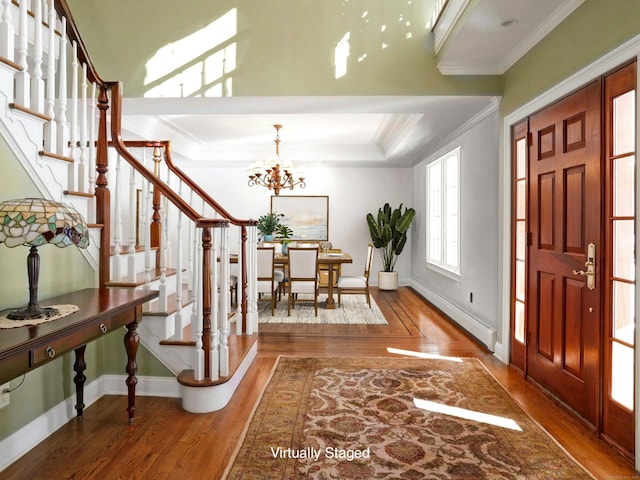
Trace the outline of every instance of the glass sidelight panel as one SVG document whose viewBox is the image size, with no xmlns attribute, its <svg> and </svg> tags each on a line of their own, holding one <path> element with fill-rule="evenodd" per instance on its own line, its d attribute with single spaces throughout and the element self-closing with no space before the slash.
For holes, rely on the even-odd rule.
<svg viewBox="0 0 640 480">
<path fill-rule="evenodd" d="M 614 98 L 613 103 L 613 155 L 616 156 L 635 151 L 635 91 L 633 90 Z"/>
<path fill-rule="evenodd" d="M 614 205 L 613 206 L 614 211 L 613 213 L 615 217 L 634 216 L 634 181 L 635 157 L 631 155 L 623 157 L 617 158 L 613 160 Z"/>
<path fill-rule="evenodd" d="M 634 345 L 635 331 L 635 289 L 633 284 L 617 281 L 615 281 L 613 287 L 613 337 L 630 345 Z"/>
<path fill-rule="evenodd" d="M 618 279 L 622 279 L 632 281 L 635 279 L 635 258 L 634 254 L 635 248 L 634 242 L 635 238 L 634 231 L 634 220 L 613 220 L 613 276 Z"/>
<path fill-rule="evenodd" d="M 633 365 L 634 361 L 634 349 L 613 341 L 612 348 L 611 398 L 629 410 L 633 410 L 634 390 L 634 369 L 628 367 Z"/>
</svg>

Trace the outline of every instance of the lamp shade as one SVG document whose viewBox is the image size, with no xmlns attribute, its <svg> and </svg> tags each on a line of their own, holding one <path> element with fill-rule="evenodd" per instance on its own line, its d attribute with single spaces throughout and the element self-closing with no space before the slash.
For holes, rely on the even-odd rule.
<svg viewBox="0 0 640 480">
<path fill-rule="evenodd" d="M 8 247 L 14 247 L 22 245 L 37 246 L 52 244 L 62 248 L 72 245 L 82 248 L 87 248 L 89 244 L 89 231 L 86 223 L 81 214 L 69 205 L 40 198 L 25 198 L 0 202 L 0 243 L 4 243 Z"/>
</svg>

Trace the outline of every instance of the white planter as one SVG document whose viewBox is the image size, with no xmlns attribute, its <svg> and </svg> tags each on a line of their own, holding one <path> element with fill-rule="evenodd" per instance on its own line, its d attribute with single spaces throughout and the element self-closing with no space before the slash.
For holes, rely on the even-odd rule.
<svg viewBox="0 0 640 480">
<path fill-rule="evenodd" d="M 390 272 L 378 271 L 378 288 L 381 290 L 396 290 L 398 287 L 398 272 L 392 271 L 394 272 Z"/>
</svg>

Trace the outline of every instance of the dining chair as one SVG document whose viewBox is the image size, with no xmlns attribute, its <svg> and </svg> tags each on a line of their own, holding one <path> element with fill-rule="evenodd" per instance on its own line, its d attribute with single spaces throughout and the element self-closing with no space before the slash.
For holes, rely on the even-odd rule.
<svg viewBox="0 0 640 480">
<path fill-rule="evenodd" d="M 364 272 L 363 276 L 352 276 L 342 275 L 338 277 L 337 285 L 338 297 L 338 305 L 341 306 L 341 294 L 365 294 L 370 309 L 371 307 L 369 284 L 369 277 L 374 247 L 372 244 L 368 244 Z"/>
<path fill-rule="evenodd" d="M 267 293 L 271 295 L 271 314 L 273 317 L 277 299 L 277 294 L 279 283 L 274 276 L 274 247 L 257 247 L 257 291 L 258 295 Z"/>
<path fill-rule="evenodd" d="M 315 317 L 318 313 L 318 248 L 311 248 L 289 247 L 288 279 L 289 283 L 288 290 L 288 316 L 290 316 L 291 309 L 295 307 L 295 303 L 298 294 L 311 294 L 313 298 Z"/>
</svg>

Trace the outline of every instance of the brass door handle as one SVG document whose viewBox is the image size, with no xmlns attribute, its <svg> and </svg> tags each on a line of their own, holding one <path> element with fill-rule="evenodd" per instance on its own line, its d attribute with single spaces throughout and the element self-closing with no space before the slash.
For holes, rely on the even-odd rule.
<svg viewBox="0 0 640 480">
<path fill-rule="evenodd" d="M 572 270 L 573 275 L 587 276 L 587 287 L 591 290 L 595 290 L 595 244 L 589 242 L 588 249 L 588 257 L 585 263 L 586 271 L 582 270 Z"/>
</svg>

